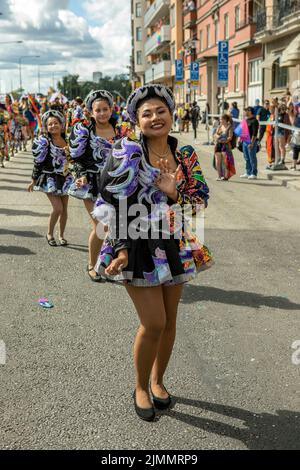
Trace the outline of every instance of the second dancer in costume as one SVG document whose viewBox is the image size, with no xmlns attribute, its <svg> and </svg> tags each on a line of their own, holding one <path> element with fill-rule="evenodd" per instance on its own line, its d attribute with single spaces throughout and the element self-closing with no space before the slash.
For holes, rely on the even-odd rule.
<svg viewBox="0 0 300 470">
<path fill-rule="evenodd" d="M 99 194 L 99 186 L 102 169 L 103 169 L 110 151 L 114 142 L 123 136 L 126 129 L 117 125 L 117 121 L 112 116 L 114 103 L 113 96 L 105 90 L 97 90 L 90 93 L 87 97 L 85 103 L 86 108 L 91 114 L 91 123 L 87 124 L 82 122 L 77 123 L 72 130 L 70 138 L 70 151 L 76 173 L 77 180 L 68 193 L 72 196 L 83 200 L 87 211 L 91 217 L 92 229 L 89 239 L 89 258 L 87 270 L 92 281 L 96 282 L 100 282 L 102 278 L 98 275 L 94 269 L 98 255 L 104 241 L 97 236 L 97 227 L 98 223 L 91 215 L 96 200 Z"/>
</svg>

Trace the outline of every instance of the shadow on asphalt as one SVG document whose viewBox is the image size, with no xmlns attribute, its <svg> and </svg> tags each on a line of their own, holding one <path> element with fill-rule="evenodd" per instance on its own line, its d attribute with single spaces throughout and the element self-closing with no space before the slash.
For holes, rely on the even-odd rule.
<svg viewBox="0 0 300 470">
<path fill-rule="evenodd" d="M 254 183 L 252 180 L 251 182 L 245 181 L 231 180 L 230 183 L 248 185 L 253 185 L 267 187 L 281 187 L 282 185 L 280 181 L 277 183 L 259 183 L 261 182 Z M 263 181 L 268 181 L 266 180 L 260 180 Z"/>
<path fill-rule="evenodd" d="M 1 186 L 1 190 L 4 191 L 12 191 L 23 192 L 27 192 L 27 188 L 23 187 L 25 188 L 23 188 L 12 186 Z"/>
<path fill-rule="evenodd" d="M 88 253 L 88 249 L 87 247 L 85 248 L 81 248 L 77 247 L 77 245 L 68 244 L 68 245 L 63 248 L 70 249 L 76 251 L 87 253 Z M 79 244 L 78 246 L 80 246 Z"/>
<path fill-rule="evenodd" d="M 245 444 L 249 450 L 279 449 L 284 450 L 300 450 L 299 438 L 300 432 L 300 412 L 296 412 L 287 410 L 276 410 L 276 414 L 264 413 L 254 413 L 240 408 L 196 400 L 173 396 L 174 404 L 167 414 L 167 416 L 210 433 L 229 437 Z M 222 422 L 204 417 L 200 417 L 173 410 L 175 404 L 177 403 L 190 406 L 214 413 L 243 421 L 236 426 L 227 424 Z"/>
<path fill-rule="evenodd" d="M 26 171 L 32 171 L 33 165 L 32 163 L 30 166 L 30 168 L 26 168 L 13 165 L 13 167 L 6 167 L 6 171 L 7 173 L 8 171 L 10 175 L 12 174 L 14 174 L 9 172 L 10 170 L 10 169 L 14 169 Z"/>
<path fill-rule="evenodd" d="M 208 301 L 232 305 L 245 306 L 255 308 L 259 308 L 263 306 L 286 310 L 300 310 L 300 304 L 292 302 L 287 298 L 274 296 L 267 296 L 260 294 L 250 292 L 242 291 L 226 290 L 208 286 L 186 285 L 181 302 L 187 304 L 198 302 Z"/>
<path fill-rule="evenodd" d="M 18 176 L 20 177 L 27 176 L 21 173 L 16 173 L 9 171 L 10 172 L 6 175 L 9 176 Z M 30 183 L 30 179 L 26 181 L 26 184 L 29 184 Z M 1 176 L 0 178 L 1 182 L 4 181 L 6 180 L 1 180 Z M 14 167 L 14 169 L 19 169 L 15 167 Z M 19 182 L 17 181 L 12 181 L 15 182 Z M 23 168 L 20 170 L 24 170 Z"/>
<path fill-rule="evenodd" d="M 28 185 L 29 184 L 28 180 L 17 180 L 19 181 L 8 179 L 3 179 L 0 177 L 1 184 L 3 182 L 7 183 L 22 184 Z M 21 176 L 23 175 L 18 175 Z"/>
<path fill-rule="evenodd" d="M 22 210 L 12 209 L 0 208 L 0 214 L 2 214 L 8 216 L 24 216 L 43 217 L 49 217 L 49 214 L 42 213 L 30 211 L 28 210 Z"/>
<path fill-rule="evenodd" d="M 27 248 L 16 246 L 0 246 L 0 254 L 5 254 L 18 255 L 27 255 L 25 256 L 32 255 L 36 255 L 36 253 Z"/>
<path fill-rule="evenodd" d="M 32 238 L 43 238 L 41 235 L 33 231 L 20 231 L 4 229 L 0 229 L 0 236 L 3 235 L 13 235 L 21 237 Z"/>
</svg>

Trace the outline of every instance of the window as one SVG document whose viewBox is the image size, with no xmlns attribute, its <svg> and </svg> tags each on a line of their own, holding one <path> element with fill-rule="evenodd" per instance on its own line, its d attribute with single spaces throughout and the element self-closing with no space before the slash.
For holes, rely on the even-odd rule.
<svg viewBox="0 0 300 470">
<path fill-rule="evenodd" d="M 207 25 L 206 29 L 207 41 L 207 48 L 209 48 L 211 44 L 210 43 L 210 25 Z"/>
<path fill-rule="evenodd" d="M 171 8 L 170 13 L 170 22 L 171 28 L 175 27 L 176 23 L 175 9 L 175 5 L 174 4 Z"/>
<path fill-rule="evenodd" d="M 218 42 L 219 30 L 219 24 L 217 20 L 215 23 L 215 44 L 219 43 Z"/>
<path fill-rule="evenodd" d="M 288 84 L 288 68 L 286 67 L 280 67 L 280 58 L 274 62 L 272 69 L 272 88 L 286 88 Z"/>
<path fill-rule="evenodd" d="M 137 27 L 136 30 L 136 41 L 142 41 L 142 29 L 141 27 Z"/>
<path fill-rule="evenodd" d="M 142 65 L 142 51 L 137 51 L 136 55 L 137 59 L 137 65 Z"/>
<path fill-rule="evenodd" d="M 200 47 L 200 52 L 202 52 L 204 48 L 203 45 L 203 32 L 201 29 L 199 37 Z"/>
<path fill-rule="evenodd" d="M 249 84 L 252 84 L 262 82 L 262 76 L 261 59 L 257 60 L 256 60 L 249 62 Z"/>
<path fill-rule="evenodd" d="M 136 4 L 136 17 L 142 17 L 142 5 L 140 2 Z"/>
<path fill-rule="evenodd" d="M 240 89 L 240 64 L 235 64 L 234 67 L 234 89 L 235 91 L 239 91 Z"/>
<path fill-rule="evenodd" d="M 235 30 L 238 30 L 240 26 L 240 5 L 239 5 L 235 7 Z"/>
<path fill-rule="evenodd" d="M 172 44 L 171 47 L 171 60 L 172 64 L 175 64 L 175 44 Z"/>
<path fill-rule="evenodd" d="M 230 15 L 226 14 L 224 16 L 224 35 L 225 39 L 228 39 L 229 37 L 229 16 Z"/>
</svg>

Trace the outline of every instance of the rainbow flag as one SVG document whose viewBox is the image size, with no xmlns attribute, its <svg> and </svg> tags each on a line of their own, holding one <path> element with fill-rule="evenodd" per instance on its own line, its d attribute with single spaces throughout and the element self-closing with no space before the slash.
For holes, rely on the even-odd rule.
<svg viewBox="0 0 300 470">
<path fill-rule="evenodd" d="M 37 109 L 36 103 L 32 95 L 28 94 L 28 99 L 34 110 L 36 114 L 37 120 L 36 129 L 34 130 L 39 131 L 42 129 L 42 124 L 41 119 L 38 108 Z"/>
</svg>

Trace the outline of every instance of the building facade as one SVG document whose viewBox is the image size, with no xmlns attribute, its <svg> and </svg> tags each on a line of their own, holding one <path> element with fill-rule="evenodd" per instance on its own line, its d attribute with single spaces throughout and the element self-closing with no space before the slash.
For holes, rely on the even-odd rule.
<svg viewBox="0 0 300 470">
<path fill-rule="evenodd" d="M 132 0 L 132 83 L 134 87 L 153 82 L 165 84 L 173 89 L 177 102 L 184 103 L 197 100 L 203 110 L 207 101 L 213 113 L 219 112 L 223 95 L 217 79 L 218 59 L 218 41 L 229 40 L 229 78 L 224 97 L 227 102 L 237 101 L 240 108 L 255 104 L 255 100 L 282 94 L 300 79 L 300 0 Z M 184 64 L 184 86 L 177 86 L 175 80 L 175 63 L 176 59 L 182 59 Z M 195 62 L 199 63 L 200 74 L 198 87 L 191 87 L 191 64 Z"/>
<path fill-rule="evenodd" d="M 285 94 L 288 88 L 291 92 L 300 85 L 300 0 L 261 0 L 257 18 L 257 31 L 255 37 L 256 42 L 262 44 L 264 55 L 264 60 L 262 65 L 264 80 L 264 96 L 268 98 Z"/>
<path fill-rule="evenodd" d="M 199 0 L 195 2 L 197 10 L 196 29 L 193 30 L 197 40 L 196 60 L 200 61 L 200 84 L 197 97 L 204 107 L 206 102 L 210 103 L 211 111 L 215 113 L 219 111 L 222 98 L 221 90 L 218 86 L 217 74 L 218 60 L 218 40 L 229 40 L 229 73 L 228 86 L 225 90 L 225 100 L 229 102 L 236 101 L 241 109 L 249 104 L 254 105 L 256 99 L 262 99 L 263 91 L 261 64 L 263 57 L 263 49 L 261 44 L 255 44 L 254 37 L 256 30 L 256 2 L 249 0 Z"/>
</svg>

